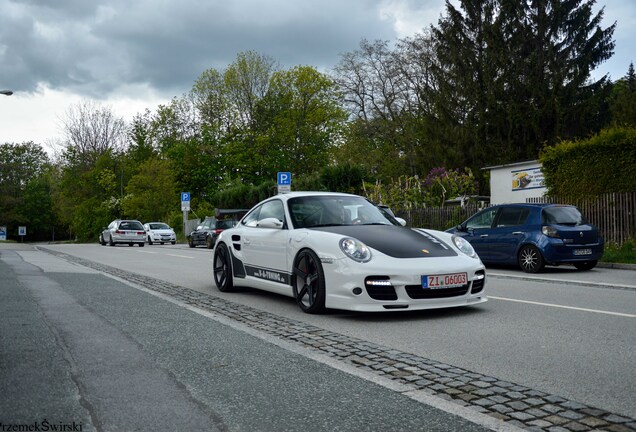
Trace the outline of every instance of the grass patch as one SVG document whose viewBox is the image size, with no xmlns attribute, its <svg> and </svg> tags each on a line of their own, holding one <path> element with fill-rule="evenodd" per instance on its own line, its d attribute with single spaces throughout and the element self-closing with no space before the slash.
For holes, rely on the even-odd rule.
<svg viewBox="0 0 636 432">
<path fill-rule="evenodd" d="M 603 256 L 601 259 L 602 262 L 615 263 L 623 263 L 636 264 L 636 240 L 628 240 L 621 245 L 613 244 L 606 244 Z"/>
</svg>

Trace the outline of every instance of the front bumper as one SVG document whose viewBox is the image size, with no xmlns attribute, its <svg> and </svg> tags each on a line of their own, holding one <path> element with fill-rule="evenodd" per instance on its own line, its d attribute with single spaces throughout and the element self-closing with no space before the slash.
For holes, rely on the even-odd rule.
<svg viewBox="0 0 636 432">
<path fill-rule="evenodd" d="M 448 257 L 446 258 L 430 258 L 430 265 L 422 266 L 422 260 L 389 259 L 380 265 L 372 262 L 363 264 L 355 263 L 348 258 L 322 261 L 325 273 L 326 292 L 325 307 L 330 308 L 357 311 L 372 311 L 421 310 L 465 306 L 487 302 L 485 268 L 479 260 L 466 257 Z M 422 275 L 442 275 L 466 272 L 469 282 L 462 286 L 437 290 L 428 288 L 422 288 Z M 364 282 L 370 278 L 390 280 L 390 286 L 370 286 Z"/>
</svg>

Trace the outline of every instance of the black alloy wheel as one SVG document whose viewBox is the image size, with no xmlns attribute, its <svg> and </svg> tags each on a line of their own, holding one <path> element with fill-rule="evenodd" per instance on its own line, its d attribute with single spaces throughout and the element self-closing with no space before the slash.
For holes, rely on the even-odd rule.
<svg viewBox="0 0 636 432">
<path fill-rule="evenodd" d="M 537 273 L 544 269 L 545 263 L 540 251 L 534 246 L 530 245 L 527 245 L 522 247 L 520 251 L 519 250 L 518 261 L 519 265 L 524 272 L 531 273 Z"/>
<path fill-rule="evenodd" d="M 214 280 L 217 287 L 221 292 L 229 292 L 234 290 L 233 281 L 231 259 L 230 252 L 225 244 L 221 243 L 216 249 L 214 253 L 213 264 L 213 268 Z"/>
<path fill-rule="evenodd" d="M 314 252 L 308 249 L 303 249 L 297 256 L 294 262 L 292 281 L 293 293 L 297 303 L 303 312 L 313 314 L 323 312 L 325 308 L 325 283 L 324 272 L 320 260 Z"/>
</svg>

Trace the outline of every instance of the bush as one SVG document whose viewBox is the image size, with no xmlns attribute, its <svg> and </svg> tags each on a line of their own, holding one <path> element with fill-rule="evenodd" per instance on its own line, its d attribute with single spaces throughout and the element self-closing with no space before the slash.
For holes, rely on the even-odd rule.
<svg viewBox="0 0 636 432">
<path fill-rule="evenodd" d="M 586 140 L 562 142 L 553 147 L 546 148 L 540 156 L 549 196 L 571 196 L 577 198 L 615 192 L 632 192 L 636 190 L 636 128 L 613 128 L 604 131 Z"/>
</svg>

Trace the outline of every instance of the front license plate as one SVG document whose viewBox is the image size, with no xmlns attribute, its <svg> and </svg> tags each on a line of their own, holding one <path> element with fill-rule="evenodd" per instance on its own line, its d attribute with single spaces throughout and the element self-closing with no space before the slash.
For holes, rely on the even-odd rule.
<svg viewBox="0 0 636 432">
<path fill-rule="evenodd" d="M 468 284 L 467 273 L 454 273 L 456 274 L 434 275 L 422 275 L 422 288 L 427 289 L 440 289 L 456 287 L 462 286 Z"/>
<path fill-rule="evenodd" d="M 592 254 L 592 250 L 590 249 L 574 249 L 573 254 L 578 256 L 583 255 L 590 255 Z"/>
</svg>

